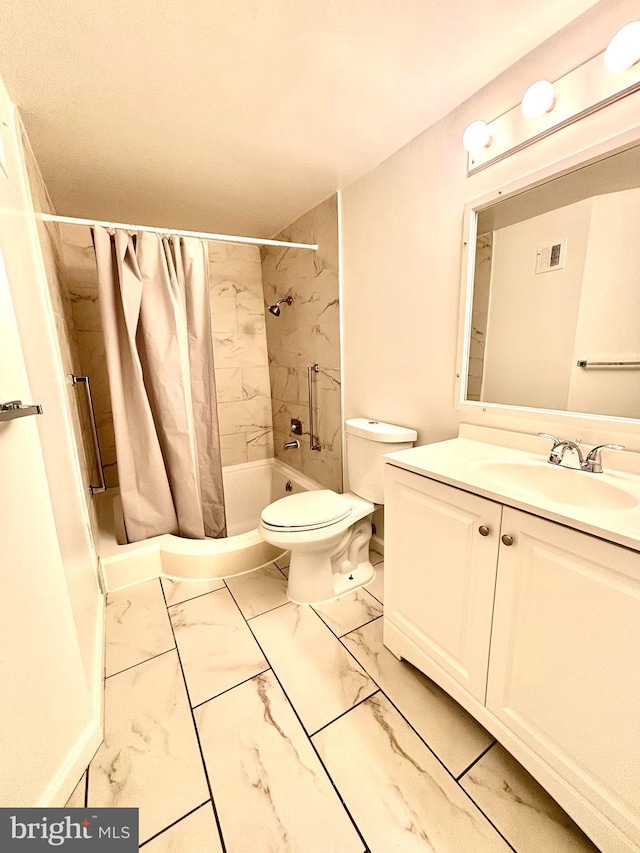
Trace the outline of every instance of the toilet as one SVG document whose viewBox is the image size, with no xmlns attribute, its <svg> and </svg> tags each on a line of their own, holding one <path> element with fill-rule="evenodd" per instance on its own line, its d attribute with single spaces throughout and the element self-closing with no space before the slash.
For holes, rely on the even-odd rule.
<svg viewBox="0 0 640 853">
<path fill-rule="evenodd" d="M 290 600 L 299 604 L 318 604 L 329 601 L 365 585 L 376 576 L 369 558 L 369 544 L 372 532 L 371 517 L 376 504 L 383 504 L 384 484 L 384 455 L 392 451 L 407 449 L 413 445 L 417 437 L 415 430 L 363 418 L 356 418 L 345 421 L 347 470 L 351 491 L 341 494 L 325 489 L 307 491 L 277 500 L 262 511 L 258 529 L 263 539 L 274 546 L 291 551 L 287 593 Z"/>
</svg>

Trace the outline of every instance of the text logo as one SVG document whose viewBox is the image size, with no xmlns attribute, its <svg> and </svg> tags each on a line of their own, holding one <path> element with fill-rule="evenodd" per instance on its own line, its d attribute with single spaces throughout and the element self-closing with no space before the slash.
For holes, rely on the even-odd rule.
<svg viewBox="0 0 640 853">
<path fill-rule="evenodd" d="M 0 850 L 24 853 L 61 849 L 70 853 L 93 853 L 138 853 L 138 809 L 127 808 L 72 809 L 50 808 L 0 808 Z"/>
</svg>

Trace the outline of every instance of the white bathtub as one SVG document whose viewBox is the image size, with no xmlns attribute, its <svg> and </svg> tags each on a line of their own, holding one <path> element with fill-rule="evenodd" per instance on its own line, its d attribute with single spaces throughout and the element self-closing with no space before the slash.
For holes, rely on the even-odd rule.
<svg viewBox="0 0 640 853">
<path fill-rule="evenodd" d="M 104 583 L 107 590 L 112 590 L 154 577 L 163 576 L 178 580 L 198 580 L 223 578 L 252 571 L 276 559 L 283 552 L 263 541 L 256 530 L 261 510 L 271 502 L 292 493 L 322 488 L 318 483 L 278 460 L 272 459 L 223 468 L 228 535 L 225 539 L 192 540 L 166 534 L 136 543 L 124 544 L 124 528 L 119 490 L 112 489 L 96 497 L 99 525 L 98 551 Z"/>
</svg>

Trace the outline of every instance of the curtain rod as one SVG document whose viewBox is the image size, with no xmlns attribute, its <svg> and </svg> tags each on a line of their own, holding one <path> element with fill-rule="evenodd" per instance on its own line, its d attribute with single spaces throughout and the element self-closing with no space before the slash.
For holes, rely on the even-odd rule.
<svg viewBox="0 0 640 853">
<path fill-rule="evenodd" d="M 121 229 L 131 231 L 142 231 L 175 236 L 194 237 L 206 240 L 213 240 L 245 244 L 307 249 L 317 251 L 318 245 L 239 236 L 192 231 L 126 224 L 64 216 L 46 213 L 37 214 L 43 221 L 53 221 L 63 223 Z"/>
</svg>

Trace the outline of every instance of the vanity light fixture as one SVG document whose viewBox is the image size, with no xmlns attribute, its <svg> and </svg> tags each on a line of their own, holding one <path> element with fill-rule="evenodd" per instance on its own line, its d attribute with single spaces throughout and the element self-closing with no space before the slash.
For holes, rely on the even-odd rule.
<svg viewBox="0 0 640 853">
<path fill-rule="evenodd" d="M 483 121 L 477 120 L 468 125 L 463 134 L 462 141 L 463 147 L 469 152 L 473 152 L 489 146 L 492 138 L 487 124 Z"/>
<path fill-rule="evenodd" d="M 604 60 L 607 70 L 613 73 L 621 72 L 630 68 L 640 60 L 640 21 L 633 21 L 622 27 L 612 38 L 605 52 Z"/>
<path fill-rule="evenodd" d="M 551 111 L 555 104 L 555 96 L 553 84 L 546 80 L 539 80 L 531 85 L 526 91 L 521 102 L 521 109 L 524 116 L 532 119 L 537 118 Z"/>
<path fill-rule="evenodd" d="M 538 80 L 527 89 L 521 103 L 489 122 L 474 122 L 464 131 L 463 144 L 468 153 L 467 175 L 471 175 L 535 143 L 628 96 L 640 94 L 640 19 L 624 25 L 612 38 L 608 47 L 554 81 Z"/>
</svg>

